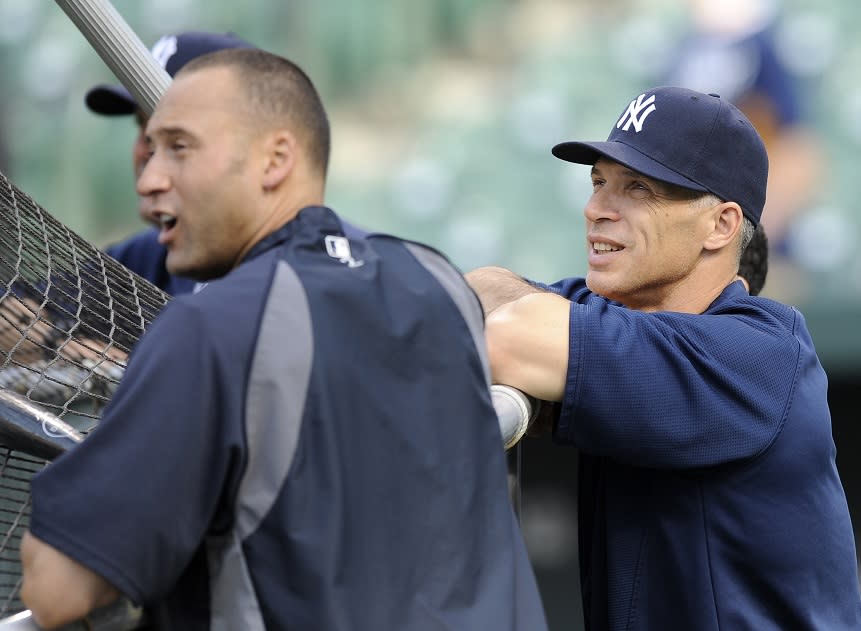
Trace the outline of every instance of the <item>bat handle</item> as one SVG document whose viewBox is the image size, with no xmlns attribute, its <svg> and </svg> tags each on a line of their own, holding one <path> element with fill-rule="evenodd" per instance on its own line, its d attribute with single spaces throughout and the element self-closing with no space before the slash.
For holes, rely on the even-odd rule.
<svg viewBox="0 0 861 631">
<path fill-rule="evenodd" d="M 513 387 L 495 383 L 491 388 L 491 396 L 493 405 L 498 417 L 500 429 L 502 435 L 504 447 L 507 450 L 514 446 L 523 436 L 537 415 L 540 402 L 534 398 Z"/>
<path fill-rule="evenodd" d="M 140 108 L 147 114 L 151 114 L 162 95 L 169 85 L 171 80 L 168 74 L 155 60 L 138 37 L 108 0 L 55 0 L 132 95 Z"/>
<path fill-rule="evenodd" d="M 142 610 L 134 605 L 127 599 L 122 598 L 117 601 L 93 612 L 86 619 L 68 624 L 60 628 L 59 631 L 132 631 L 141 627 L 144 621 Z M 33 619 L 30 611 L 26 610 L 10 617 L 0 620 L 0 631 L 43 631 Z"/>
</svg>

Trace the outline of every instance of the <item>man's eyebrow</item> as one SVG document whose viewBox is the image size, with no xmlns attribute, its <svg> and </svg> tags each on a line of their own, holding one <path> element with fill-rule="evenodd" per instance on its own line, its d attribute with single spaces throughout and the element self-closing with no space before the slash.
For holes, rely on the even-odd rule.
<svg viewBox="0 0 861 631">
<path fill-rule="evenodd" d="M 187 129 L 180 127 L 160 127 L 148 133 L 148 136 L 159 136 L 168 137 L 182 135 L 191 135 Z"/>
<path fill-rule="evenodd" d="M 170 141 L 177 138 L 183 138 L 193 142 L 196 138 L 192 132 L 184 127 L 173 126 L 171 127 L 159 127 L 146 133 L 145 138 L 147 143 L 151 144 L 157 140 L 164 142 Z"/>
</svg>

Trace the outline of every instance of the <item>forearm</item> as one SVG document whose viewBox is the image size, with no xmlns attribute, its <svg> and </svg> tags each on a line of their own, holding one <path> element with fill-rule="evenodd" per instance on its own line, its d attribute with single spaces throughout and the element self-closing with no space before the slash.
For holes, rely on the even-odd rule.
<svg viewBox="0 0 861 631">
<path fill-rule="evenodd" d="M 465 274 L 466 280 L 479 297 L 486 317 L 502 305 L 507 304 L 527 295 L 545 291 L 530 284 L 526 280 L 505 268 L 489 266 L 476 269 Z"/>
<path fill-rule="evenodd" d="M 568 300 L 549 292 L 541 292 L 534 295 L 528 295 L 502 306 L 486 318 L 486 335 L 493 382 L 512 386 L 544 401 L 561 401 L 564 393 L 568 366 L 569 332 L 568 327 L 570 304 Z"/>
<path fill-rule="evenodd" d="M 100 576 L 32 535 L 27 531 L 22 541 L 21 550 L 23 582 L 21 592 L 22 601 L 31 610 L 34 619 L 42 628 L 53 629 L 83 618 L 95 609 L 109 604 L 119 598 L 120 593 Z"/>
</svg>

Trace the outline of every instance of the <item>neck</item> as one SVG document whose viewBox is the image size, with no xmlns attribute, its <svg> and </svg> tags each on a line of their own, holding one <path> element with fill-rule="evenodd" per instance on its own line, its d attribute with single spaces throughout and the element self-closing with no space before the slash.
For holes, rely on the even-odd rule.
<svg viewBox="0 0 861 631">
<path fill-rule="evenodd" d="M 662 290 L 657 290 L 658 293 L 636 300 L 619 300 L 629 308 L 649 312 L 668 311 L 672 312 L 698 314 L 703 313 L 726 288 L 730 284 L 739 278 L 734 270 L 722 272 L 715 270 L 704 270 L 700 269 L 698 273 L 693 273 L 675 283 L 669 288 Z"/>
<path fill-rule="evenodd" d="M 653 312 L 665 311 L 681 313 L 700 314 L 706 311 L 714 301 L 736 278 L 734 276 L 724 282 L 717 283 L 707 288 L 699 287 L 695 294 L 687 294 L 681 293 L 669 296 L 664 300 L 652 305 L 639 307 L 639 310 Z M 638 308 L 630 305 L 626 305 L 632 308 Z"/>
<path fill-rule="evenodd" d="M 261 214 L 261 221 L 244 246 L 238 253 L 234 266 L 239 264 L 253 247 L 268 235 L 274 232 L 296 217 L 301 210 L 306 207 L 324 204 L 322 190 L 307 190 L 298 192 L 274 191 L 264 194 L 262 206 L 266 209 Z"/>
</svg>

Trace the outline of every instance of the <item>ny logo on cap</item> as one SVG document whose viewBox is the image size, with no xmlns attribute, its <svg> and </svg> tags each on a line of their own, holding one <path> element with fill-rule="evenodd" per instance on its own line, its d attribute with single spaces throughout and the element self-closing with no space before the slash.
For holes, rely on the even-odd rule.
<svg viewBox="0 0 861 631">
<path fill-rule="evenodd" d="M 641 132 L 644 122 L 648 115 L 656 110 L 654 94 L 644 101 L 645 94 L 641 94 L 634 100 L 632 100 L 627 109 L 617 123 L 616 127 L 624 131 L 628 131 L 632 123 L 636 132 Z"/>
<path fill-rule="evenodd" d="M 166 68 L 167 62 L 177 51 L 177 40 L 176 36 L 163 36 L 153 45 L 151 52 L 152 55 L 162 68 Z"/>
</svg>

